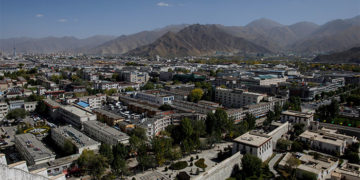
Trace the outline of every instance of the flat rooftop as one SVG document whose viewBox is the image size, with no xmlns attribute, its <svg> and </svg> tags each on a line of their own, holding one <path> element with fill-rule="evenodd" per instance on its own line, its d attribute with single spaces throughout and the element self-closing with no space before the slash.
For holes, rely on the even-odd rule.
<svg viewBox="0 0 360 180">
<path fill-rule="evenodd" d="M 344 142 L 344 140 L 341 140 L 333 136 L 331 136 L 323 135 L 319 133 L 306 130 L 306 131 L 299 135 L 302 138 L 310 139 L 313 140 L 329 144 L 332 144 L 338 146 L 342 146 Z"/>
<path fill-rule="evenodd" d="M 282 114 L 285 115 L 300 117 L 302 117 L 309 118 L 313 116 L 313 114 L 310 114 L 296 111 L 286 110 L 288 111 L 283 111 Z"/>
<path fill-rule="evenodd" d="M 272 139 L 271 138 L 271 137 L 266 135 L 251 133 L 253 132 L 248 132 L 240 136 L 233 140 L 236 142 L 252 146 L 256 147 L 260 147 L 263 144 Z"/>
<path fill-rule="evenodd" d="M 123 117 L 108 111 L 104 110 L 105 109 L 101 109 L 97 108 L 99 109 L 94 109 L 93 112 L 102 114 L 113 119 L 124 119 Z"/>
<path fill-rule="evenodd" d="M 81 132 L 70 126 L 64 126 L 57 128 L 53 128 L 52 131 L 55 131 L 60 134 L 64 137 L 68 139 L 78 148 L 80 148 L 95 145 L 97 144 L 100 145 L 100 143 L 90 138 Z"/>
<path fill-rule="evenodd" d="M 23 134 L 15 135 L 15 138 L 19 141 L 21 146 L 23 146 L 26 151 L 30 154 L 35 161 L 37 160 L 44 159 L 52 157 L 56 157 L 55 156 L 49 149 L 44 146 L 42 142 L 37 139 L 33 134 L 30 134 L 26 133 L 28 134 Z"/>
<path fill-rule="evenodd" d="M 68 106 L 62 106 L 61 108 L 76 115 L 77 116 L 81 117 L 85 117 L 93 115 L 95 115 L 87 111 L 81 109 L 74 106 L 66 105 Z"/>
<path fill-rule="evenodd" d="M 120 140 L 130 139 L 128 135 L 109 126 L 105 124 L 98 121 L 87 121 L 83 123 L 89 126 L 94 129 L 97 129 L 107 136 L 110 137 L 116 138 Z"/>
</svg>

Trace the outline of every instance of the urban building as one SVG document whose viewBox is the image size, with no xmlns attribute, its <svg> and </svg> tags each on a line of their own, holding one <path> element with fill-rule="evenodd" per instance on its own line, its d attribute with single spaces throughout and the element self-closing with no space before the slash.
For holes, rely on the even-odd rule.
<svg viewBox="0 0 360 180">
<path fill-rule="evenodd" d="M 93 112 L 97 115 L 97 119 L 99 120 L 103 120 L 105 122 L 110 126 L 113 126 L 118 123 L 122 121 L 124 121 L 124 119 L 123 117 L 113 113 L 112 112 L 101 109 L 94 109 Z"/>
<path fill-rule="evenodd" d="M 56 175 L 48 175 L 46 168 L 42 168 L 31 170 L 30 171 L 30 167 L 27 166 L 26 161 L 20 161 L 12 164 L 8 164 L 6 159 L 5 154 L 0 154 L 0 174 L 2 179 L 5 180 L 11 180 L 18 179 L 25 180 L 29 179 L 34 180 L 66 180 L 65 176 L 66 175 L 61 172 Z"/>
<path fill-rule="evenodd" d="M 67 141 L 71 143 L 76 147 L 78 155 L 79 154 L 81 154 L 83 150 L 92 150 L 97 151 L 99 148 L 101 144 L 90 138 L 81 132 L 77 130 L 70 126 L 61 126 L 63 127 L 53 128 L 51 131 L 51 137 L 58 146 L 63 147 Z"/>
<path fill-rule="evenodd" d="M 257 93 L 249 92 L 246 91 L 241 89 L 228 89 L 217 87 L 215 91 L 215 101 L 221 103 L 223 106 L 231 108 L 239 108 L 248 105 L 254 104 L 258 104 L 266 95 Z"/>
<path fill-rule="evenodd" d="M 29 165 L 39 164 L 44 163 L 51 161 L 55 159 L 55 154 L 54 154 L 47 148 L 42 144 L 42 142 L 37 139 L 33 134 L 30 134 L 26 133 L 28 134 L 23 134 L 15 135 L 15 146 L 18 151 L 26 161 Z"/>
<path fill-rule="evenodd" d="M 250 154 L 254 155 L 264 161 L 271 157 L 273 152 L 273 148 L 272 137 L 265 134 L 263 134 L 255 132 L 248 132 L 234 139 L 233 148 L 232 150 L 233 154 L 240 151 L 241 154 Z"/>
<path fill-rule="evenodd" d="M 314 114 L 310 113 L 305 113 L 296 111 L 288 110 L 287 111 L 283 111 L 281 115 L 281 121 L 287 121 L 291 123 L 291 124 L 295 124 L 299 123 L 303 124 L 307 127 L 309 127 L 311 122 L 314 120 Z"/>
<path fill-rule="evenodd" d="M 61 106 L 58 110 L 59 117 L 60 117 L 67 122 L 80 129 L 82 129 L 83 125 L 84 122 L 89 121 L 94 121 L 97 119 L 95 114 L 92 113 L 86 110 L 70 105 L 65 105 L 67 106 Z"/>
<path fill-rule="evenodd" d="M 172 104 L 173 99 L 174 101 L 174 96 L 170 95 L 163 94 L 159 91 L 155 90 L 148 90 L 150 91 L 146 91 L 138 92 L 136 94 L 136 98 L 139 99 L 147 101 L 152 103 L 161 104 L 159 105 L 166 104 Z"/>
<path fill-rule="evenodd" d="M 127 144 L 129 141 L 129 137 L 128 135 L 109 126 L 104 123 L 102 123 L 98 121 L 88 121 L 84 122 L 84 130 L 89 136 L 94 138 L 94 139 L 106 144 L 113 145 L 115 145 L 119 143 Z"/>
</svg>

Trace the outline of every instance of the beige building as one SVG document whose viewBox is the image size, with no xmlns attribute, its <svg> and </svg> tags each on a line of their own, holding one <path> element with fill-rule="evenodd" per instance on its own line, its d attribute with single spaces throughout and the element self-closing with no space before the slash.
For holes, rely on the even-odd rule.
<svg viewBox="0 0 360 180">
<path fill-rule="evenodd" d="M 58 110 L 59 117 L 60 117 L 66 121 L 74 126 L 79 128 L 82 129 L 83 125 L 84 122 L 89 121 L 94 121 L 97 119 L 96 115 L 90 112 L 83 109 L 81 109 L 77 107 L 69 105 L 65 106 L 61 106 Z"/>
<path fill-rule="evenodd" d="M 117 145 L 115 144 L 121 143 L 125 144 L 129 143 L 129 137 L 128 135 L 109 126 L 104 123 L 102 123 L 98 121 L 88 121 L 84 122 L 84 129 L 85 133 L 97 140 L 103 143 L 111 145 Z"/>
<path fill-rule="evenodd" d="M 235 108 L 239 108 L 248 105 L 257 104 L 262 100 L 263 100 L 266 95 L 257 93 L 249 92 L 246 91 L 241 89 L 228 89 L 217 87 L 215 91 L 215 101 L 218 102 L 224 106 L 227 107 Z"/>
<path fill-rule="evenodd" d="M 333 153 L 341 155 L 344 153 L 346 146 L 346 140 L 337 138 L 336 134 L 332 135 L 323 134 L 319 132 L 310 131 L 306 130 L 306 131 L 299 135 L 300 140 L 309 143 L 311 148 L 313 149 L 322 151 L 328 153 Z"/>
<path fill-rule="evenodd" d="M 306 113 L 295 111 L 287 110 L 289 111 L 283 111 L 281 117 L 281 121 L 287 121 L 292 124 L 296 124 L 299 123 L 303 124 L 307 127 L 311 126 L 310 125 L 310 122 L 312 122 L 314 118 L 314 114 L 310 113 Z"/>
<path fill-rule="evenodd" d="M 81 154 L 83 150 L 98 150 L 101 144 L 90 138 L 81 132 L 77 130 L 70 126 L 62 126 L 64 127 L 54 128 L 51 131 L 51 137 L 55 142 L 58 146 L 63 147 L 66 141 L 67 140 L 71 142 L 76 148 L 78 154 Z"/>
<path fill-rule="evenodd" d="M 273 148 L 272 137 L 265 134 L 258 133 L 254 132 L 248 132 L 234 139 L 233 148 L 232 150 L 233 154 L 240 151 L 241 154 L 251 154 L 256 156 L 262 160 L 263 161 L 264 161 L 271 157 L 273 153 Z"/>
<path fill-rule="evenodd" d="M 350 180 L 359 180 L 360 178 L 360 165 L 358 164 L 347 163 L 343 163 L 340 167 L 336 168 L 334 172 L 332 172 L 331 176 L 331 180 L 345 180 L 343 179 Z"/>
<path fill-rule="evenodd" d="M 40 141 L 32 134 L 18 134 L 20 135 L 15 135 L 15 146 L 18 151 L 27 162 L 29 166 L 30 165 L 45 163 L 51 161 L 55 159 L 55 154 L 54 154 L 47 148 L 43 145 L 41 141 Z"/>
</svg>

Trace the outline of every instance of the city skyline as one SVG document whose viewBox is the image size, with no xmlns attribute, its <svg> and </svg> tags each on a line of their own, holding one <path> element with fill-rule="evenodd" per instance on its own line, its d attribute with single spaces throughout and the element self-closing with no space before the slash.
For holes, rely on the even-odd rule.
<svg viewBox="0 0 360 180">
<path fill-rule="evenodd" d="M 268 2 L 259 0 L 253 1 L 239 1 L 229 0 L 225 2 L 215 1 L 207 1 L 201 0 L 193 2 L 187 0 L 177 1 L 173 0 L 161 1 L 149 0 L 151 1 L 116 1 L 110 0 L 105 2 L 99 1 L 48 1 L 36 0 L 31 2 L 18 0 L 12 1 L 8 1 L 0 0 L 0 27 L 0 38 L 25 37 L 31 37 L 36 38 L 52 36 L 58 37 L 67 36 L 73 36 L 79 38 L 84 38 L 96 35 L 110 35 L 117 36 L 130 34 L 146 30 L 150 30 L 174 24 L 192 24 L 196 23 L 205 24 L 219 24 L 235 26 L 243 26 L 256 19 L 265 18 L 273 20 L 282 24 L 287 25 L 303 21 L 313 22 L 320 25 L 330 20 L 350 18 L 359 15 L 360 9 L 360 1 L 353 0 L 341 1 L 332 0 L 328 1 L 322 0 L 314 2 L 310 1 L 287 1 L 281 0 L 274 2 Z"/>
</svg>

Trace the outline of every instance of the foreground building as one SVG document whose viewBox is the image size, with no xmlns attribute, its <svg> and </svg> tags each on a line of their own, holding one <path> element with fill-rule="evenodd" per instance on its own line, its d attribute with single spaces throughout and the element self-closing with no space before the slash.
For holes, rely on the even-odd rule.
<svg viewBox="0 0 360 180">
<path fill-rule="evenodd" d="M 29 166 L 30 165 L 45 163 L 51 161 L 55 159 L 55 155 L 47 148 L 43 145 L 41 141 L 40 141 L 32 134 L 18 134 L 20 135 L 15 135 L 15 146 L 18 151 L 27 162 Z"/>
<path fill-rule="evenodd" d="M 250 154 L 254 155 L 259 158 L 263 161 L 267 160 L 268 158 L 272 156 L 273 152 L 273 148 L 272 137 L 265 134 L 258 133 L 252 132 L 248 132 L 234 139 L 233 149 L 232 150 L 233 154 L 239 151 L 240 151 L 241 154 Z"/>
<path fill-rule="evenodd" d="M 51 137 L 59 147 L 64 147 L 66 141 L 70 142 L 76 147 L 78 155 L 79 154 L 81 154 L 83 150 L 94 150 L 94 151 L 98 150 L 101 144 L 100 143 L 95 141 L 87 136 L 86 135 L 70 126 L 62 126 L 64 127 L 54 128 L 51 131 Z"/>
<path fill-rule="evenodd" d="M 0 171 L 1 179 L 4 180 L 15 180 L 13 179 L 25 180 L 29 179 L 30 180 L 66 180 L 65 176 L 66 175 L 61 172 L 54 176 L 49 176 L 46 168 L 42 168 L 30 171 L 29 172 L 28 166 L 27 166 L 25 161 L 20 161 L 12 164 L 8 164 L 6 158 L 4 154 L 0 154 Z"/>
</svg>

